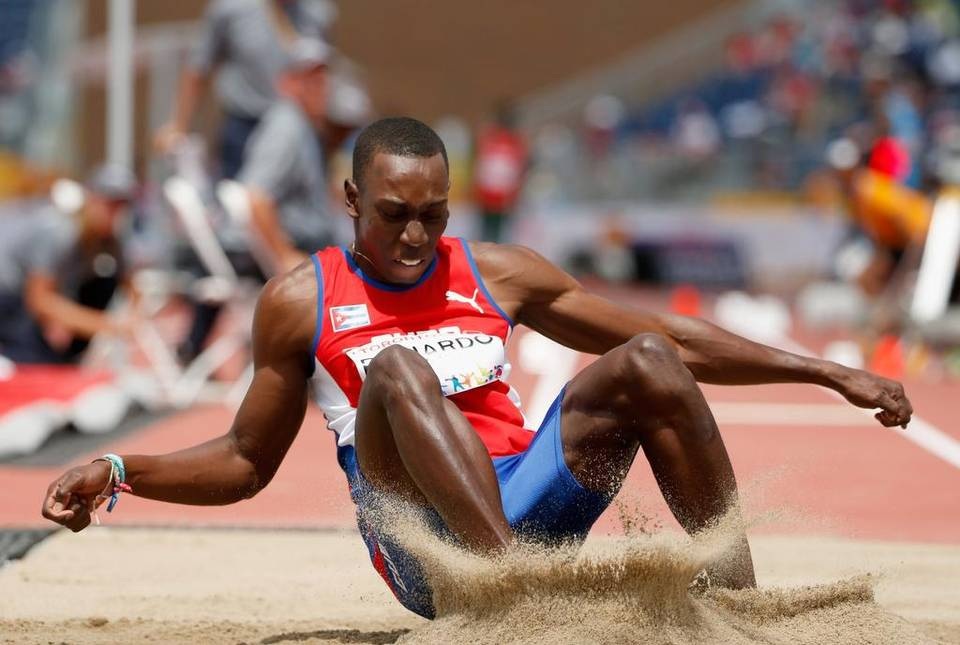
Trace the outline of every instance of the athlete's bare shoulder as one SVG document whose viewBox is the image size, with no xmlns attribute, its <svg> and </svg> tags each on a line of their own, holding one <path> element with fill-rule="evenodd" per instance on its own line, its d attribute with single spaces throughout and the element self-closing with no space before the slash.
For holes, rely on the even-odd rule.
<svg viewBox="0 0 960 645">
<path fill-rule="evenodd" d="M 575 280 L 534 250 L 524 246 L 512 244 L 499 244 L 484 242 L 470 242 L 470 248 L 476 262 L 478 270 L 486 285 L 500 305 L 512 317 L 526 304 L 540 300 L 576 285 Z"/>
<path fill-rule="evenodd" d="M 499 281 L 515 279 L 522 276 L 525 271 L 547 261 L 535 251 L 524 246 L 513 244 L 501 244 L 488 242 L 470 241 L 469 245 L 480 272 L 485 281 Z"/>
<path fill-rule="evenodd" d="M 258 300 L 254 323 L 254 339 L 255 349 L 264 349 L 284 355 L 300 353 L 309 354 L 316 323 L 318 291 L 314 268 L 311 261 L 307 260 L 284 274 L 271 278 L 264 287 Z"/>
</svg>

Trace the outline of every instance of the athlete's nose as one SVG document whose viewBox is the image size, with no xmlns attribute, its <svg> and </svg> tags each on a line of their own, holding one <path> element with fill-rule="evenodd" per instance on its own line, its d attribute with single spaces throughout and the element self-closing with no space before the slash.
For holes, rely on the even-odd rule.
<svg viewBox="0 0 960 645">
<path fill-rule="evenodd" d="M 429 238 L 422 223 L 418 220 L 412 219 L 407 224 L 401 237 L 402 242 L 410 246 L 417 247 L 426 244 Z"/>
</svg>

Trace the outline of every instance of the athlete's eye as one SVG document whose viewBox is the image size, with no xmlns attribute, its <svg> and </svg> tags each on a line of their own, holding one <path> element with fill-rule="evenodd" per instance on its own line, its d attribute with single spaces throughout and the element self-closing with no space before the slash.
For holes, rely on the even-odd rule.
<svg viewBox="0 0 960 645">
<path fill-rule="evenodd" d="M 380 212 L 381 217 L 389 222 L 393 222 L 395 223 L 404 221 L 406 219 L 406 215 L 405 211 L 401 209 L 395 210 L 385 210 L 381 209 Z"/>
<path fill-rule="evenodd" d="M 446 209 L 439 210 L 434 210 L 428 211 L 421 216 L 421 221 L 425 224 L 437 224 L 443 221 L 447 215 Z"/>
</svg>

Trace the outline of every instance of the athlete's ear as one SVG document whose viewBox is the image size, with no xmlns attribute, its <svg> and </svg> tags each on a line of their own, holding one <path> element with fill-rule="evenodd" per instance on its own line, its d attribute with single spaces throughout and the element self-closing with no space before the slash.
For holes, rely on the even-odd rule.
<svg viewBox="0 0 960 645">
<path fill-rule="evenodd" d="M 353 218 L 359 218 L 360 214 L 359 201 L 359 190 L 353 179 L 345 179 L 344 183 L 345 203 L 348 214 Z"/>
</svg>

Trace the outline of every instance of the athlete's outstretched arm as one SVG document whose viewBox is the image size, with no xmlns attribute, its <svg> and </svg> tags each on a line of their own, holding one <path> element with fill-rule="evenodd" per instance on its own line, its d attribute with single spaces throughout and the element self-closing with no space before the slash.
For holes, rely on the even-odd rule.
<svg viewBox="0 0 960 645">
<path fill-rule="evenodd" d="M 819 359 L 801 356 L 747 340 L 701 319 L 669 314 L 656 314 L 618 304 L 588 292 L 572 277 L 533 251 L 519 246 L 474 244 L 478 267 L 493 295 L 514 319 L 566 346 L 586 353 L 603 354 L 640 333 L 657 333 L 668 339 L 677 349 L 685 365 L 699 381 L 727 385 L 785 382 L 813 383 L 834 389 L 856 406 L 882 409 L 876 416 L 886 426 L 907 425 L 913 410 L 900 383 Z"/>
<path fill-rule="evenodd" d="M 271 280 L 261 293 L 254 320 L 253 343 L 255 371 L 253 380 L 230 430 L 225 435 L 196 446 L 164 455 L 123 455 L 127 477 L 135 495 L 169 502 L 200 505 L 229 504 L 254 495 L 271 480 L 297 433 L 304 417 L 307 398 L 307 385 L 312 363 L 310 351 L 316 308 L 316 288 L 311 264 L 307 263 L 288 274 Z M 42 510 L 44 517 L 77 531 L 90 523 L 89 507 L 91 500 L 105 488 L 109 474 L 109 464 L 99 461 L 69 470 L 49 486 Z"/>
</svg>

